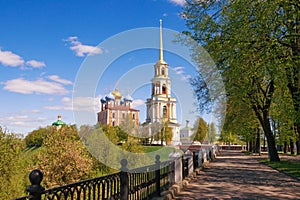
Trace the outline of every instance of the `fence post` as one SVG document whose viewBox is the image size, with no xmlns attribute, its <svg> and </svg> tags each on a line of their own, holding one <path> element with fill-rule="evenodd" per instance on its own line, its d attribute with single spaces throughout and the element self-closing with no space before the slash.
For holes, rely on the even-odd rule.
<svg viewBox="0 0 300 200">
<path fill-rule="evenodd" d="M 31 171 L 29 175 L 29 179 L 31 183 L 31 185 L 26 188 L 26 191 L 29 192 L 30 196 L 30 200 L 41 200 L 41 195 L 42 193 L 45 189 L 40 185 L 43 178 L 43 174 L 40 170 L 36 169 L 36 170 Z"/>
<path fill-rule="evenodd" d="M 184 158 L 186 159 L 187 157 L 187 176 L 188 176 L 193 173 L 194 169 L 192 168 L 194 168 L 193 163 L 193 155 L 191 151 L 189 150 L 187 150 L 184 154 Z"/>
<path fill-rule="evenodd" d="M 199 166 L 199 156 L 198 152 L 194 151 L 193 154 L 193 158 L 194 170 L 198 168 Z"/>
<path fill-rule="evenodd" d="M 178 151 L 177 153 L 175 150 L 173 152 L 169 154 L 169 159 L 173 161 L 174 163 L 174 174 L 171 180 L 174 183 L 181 184 L 182 182 L 182 170 L 183 166 L 182 165 L 181 155 Z"/>
<path fill-rule="evenodd" d="M 127 167 L 128 161 L 126 159 L 122 159 L 120 163 L 121 163 L 121 166 L 120 171 L 121 169 L 120 176 L 120 199 L 123 200 L 128 200 L 129 189 L 128 172 L 127 173 L 128 169 Z"/>
<path fill-rule="evenodd" d="M 204 162 L 204 156 L 203 149 L 200 149 L 198 153 L 199 165 L 199 166 L 203 166 Z"/>
<path fill-rule="evenodd" d="M 160 187 L 160 166 L 161 168 L 160 163 L 161 165 L 160 156 L 158 155 L 156 155 L 155 159 L 157 160 L 155 161 L 156 167 L 155 175 L 156 189 L 156 196 L 160 197 L 161 188 Z"/>
</svg>

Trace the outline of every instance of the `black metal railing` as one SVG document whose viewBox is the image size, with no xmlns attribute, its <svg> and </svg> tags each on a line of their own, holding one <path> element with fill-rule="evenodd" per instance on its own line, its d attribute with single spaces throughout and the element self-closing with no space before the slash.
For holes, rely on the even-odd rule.
<svg viewBox="0 0 300 200">
<path fill-rule="evenodd" d="M 174 184 L 175 181 L 181 182 L 184 179 L 189 176 L 189 172 L 192 172 L 191 168 L 195 169 L 203 165 L 204 159 L 207 161 L 214 159 L 214 153 L 213 148 L 200 149 L 197 153 L 188 152 L 180 158 L 178 157 L 172 160 L 161 162 L 158 154 L 156 158 L 155 164 L 130 170 L 127 169 L 127 159 L 121 159 L 121 165 L 120 172 L 87 180 L 45 190 L 41 185 L 43 177 L 42 171 L 34 170 L 30 173 L 29 177 L 31 185 L 25 189 L 30 195 L 14 199 L 16 200 L 91 200 L 89 199 L 98 200 L 118 199 L 123 200 L 142 200 L 160 196 L 161 192 L 167 189 Z M 175 173 L 183 173 L 180 179 Z M 218 152 L 220 149 L 214 149 Z"/>
<path fill-rule="evenodd" d="M 155 164 L 131 170 L 127 170 L 127 160 L 123 159 L 121 162 L 121 172 L 99 177 L 70 184 L 45 190 L 41 185 L 43 174 L 38 170 L 33 170 L 30 174 L 30 181 L 33 184 L 26 189 L 31 194 L 14 200 L 69 200 L 78 200 L 95 199 L 99 200 L 116 199 L 128 200 L 126 199 L 138 200 L 149 199 L 156 196 L 160 196 L 161 191 L 165 190 L 173 184 L 170 176 L 174 175 L 174 162 L 170 161 L 160 162 L 160 157 L 157 155 Z"/>
</svg>

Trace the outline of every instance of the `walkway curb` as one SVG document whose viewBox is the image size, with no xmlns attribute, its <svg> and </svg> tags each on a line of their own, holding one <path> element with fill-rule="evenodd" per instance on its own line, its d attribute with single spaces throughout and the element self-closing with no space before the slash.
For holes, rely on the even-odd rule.
<svg viewBox="0 0 300 200">
<path fill-rule="evenodd" d="M 216 159 L 215 157 L 212 161 L 208 161 L 204 163 L 203 162 L 203 166 L 201 166 L 194 170 L 194 172 L 183 180 L 182 183 L 177 183 L 173 185 L 167 190 L 162 192 L 160 197 L 153 198 L 153 200 L 174 200 L 178 194 L 186 189 L 189 184 L 193 181 L 208 164 Z"/>
</svg>

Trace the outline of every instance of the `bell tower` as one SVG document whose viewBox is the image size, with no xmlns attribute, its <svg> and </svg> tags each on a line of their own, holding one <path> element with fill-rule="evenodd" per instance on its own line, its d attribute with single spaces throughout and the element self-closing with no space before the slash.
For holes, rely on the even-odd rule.
<svg viewBox="0 0 300 200">
<path fill-rule="evenodd" d="M 162 20 L 160 20 L 159 39 L 159 57 L 158 61 L 154 64 L 154 76 L 151 81 L 152 87 L 151 97 L 147 99 L 146 103 L 147 109 L 147 113 L 146 122 L 147 124 L 154 123 L 167 123 L 168 127 L 172 129 L 173 138 L 172 140 L 174 145 L 176 139 L 179 134 L 179 124 L 177 124 L 176 109 L 176 98 L 172 97 L 171 90 L 171 80 L 169 76 L 169 67 L 168 63 L 164 61 L 163 42 Z"/>
</svg>

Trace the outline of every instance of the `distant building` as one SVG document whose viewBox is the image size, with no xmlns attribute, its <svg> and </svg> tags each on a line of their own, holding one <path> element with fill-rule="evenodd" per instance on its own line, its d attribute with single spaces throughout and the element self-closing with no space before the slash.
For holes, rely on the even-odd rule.
<svg viewBox="0 0 300 200">
<path fill-rule="evenodd" d="M 120 92 L 119 92 L 117 88 L 112 92 L 110 93 L 100 100 L 101 104 L 101 110 L 98 114 L 98 122 L 104 125 L 119 126 L 123 123 L 126 118 L 127 117 L 131 118 L 134 122 L 136 126 L 136 128 L 139 124 L 139 110 L 133 109 L 132 106 L 133 98 L 129 95 L 125 96 L 124 98 Z"/>
<path fill-rule="evenodd" d="M 60 119 L 62 118 L 61 115 L 58 115 L 58 120 L 52 123 L 52 126 L 56 127 L 58 129 L 67 124 Z"/>
<path fill-rule="evenodd" d="M 186 126 L 180 130 L 180 139 L 182 144 L 192 143 L 192 138 L 191 138 L 194 132 L 193 131 L 191 127 L 189 127 L 189 122 L 190 121 L 186 120 Z"/>
</svg>

